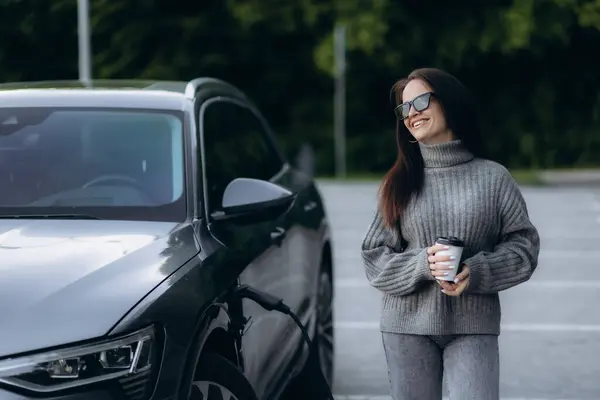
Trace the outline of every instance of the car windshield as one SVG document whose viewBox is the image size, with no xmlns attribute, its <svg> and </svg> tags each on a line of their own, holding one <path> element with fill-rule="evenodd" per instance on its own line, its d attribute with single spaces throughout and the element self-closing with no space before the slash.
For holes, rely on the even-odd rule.
<svg viewBox="0 0 600 400">
<path fill-rule="evenodd" d="M 185 219 L 183 113 L 177 112 L 148 110 L 43 108 L 0 108 L 0 218 L 23 217 L 27 218 L 68 216 L 107 219 L 162 221 L 181 221 Z"/>
</svg>

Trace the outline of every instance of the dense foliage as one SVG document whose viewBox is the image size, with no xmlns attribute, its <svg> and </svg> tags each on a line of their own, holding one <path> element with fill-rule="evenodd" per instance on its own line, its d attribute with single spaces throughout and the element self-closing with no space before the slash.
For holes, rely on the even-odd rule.
<svg viewBox="0 0 600 400">
<path fill-rule="evenodd" d="M 434 66 L 446 69 L 464 81 L 478 96 L 490 151 L 496 159 L 514 168 L 529 167 L 541 168 L 600 165 L 600 74 L 594 54 L 600 47 L 600 0 L 466 0 L 459 2 L 402 0 L 337 1 L 301 0 L 209 0 L 180 2 L 161 0 L 91 0 L 93 77 L 112 78 L 134 77 L 187 80 L 199 76 L 213 76 L 229 80 L 247 92 L 263 109 L 292 155 L 304 141 L 317 149 L 319 173 L 330 173 L 333 169 L 333 126 L 332 33 L 335 23 L 344 23 L 348 30 L 347 110 L 348 162 L 350 170 L 378 172 L 388 169 L 394 157 L 394 121 L 388 95 L 394 81 L 416 67 Z M 62 79 L 77 79 L 77 0 L 0 0 L 0 81 Z"/>
</svg>

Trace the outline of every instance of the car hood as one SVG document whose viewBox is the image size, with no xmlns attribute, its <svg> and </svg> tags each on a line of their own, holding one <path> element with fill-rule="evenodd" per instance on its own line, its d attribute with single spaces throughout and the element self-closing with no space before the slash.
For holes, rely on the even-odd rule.
<svg viewBox="0 0 600 400">
<path fill-rule="evenodd" d="M 103 336 L 137 303 L 168 276 L 196 254 L 196 244 L 191 227 L 161 222 L 66 220 L 0 220 L 0 357 Z"/>
</svg>

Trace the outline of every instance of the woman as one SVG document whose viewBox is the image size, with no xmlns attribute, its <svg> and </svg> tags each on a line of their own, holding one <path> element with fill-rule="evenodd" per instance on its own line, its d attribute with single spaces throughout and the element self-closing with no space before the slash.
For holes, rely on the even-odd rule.
<svg viewBox="0 0 600 400">
<path fill-rule="evenodd" d="M 499 400 L 499 365 L 498 342 L 501 314 L 498 292 L 515 286 L 529 279 L 537 266 L 540 242 L 537 230 L 529 220 L 526 204 L 514 179 L 503 166 L 481 157 L 476 113 L 464 86 L 452 75 L 436 69 L 418 69 L 393 86 L 397 105 L 397 160 L 385 177 L 380 188 L 378 210 L 362 243 L 362 254 L 366 275 L 371 285 L 383 293 L 381 327 L 393 400 L 438 400 L 442 398 L 442 377 L 445 372 L 450 400 Z M 456 236 L 465 242 L 458 274 L 453 282 L 440 280 L 450 270 L 444 263 L 451 257 L 435 254 L 445 247 L 433 244 L 439 236 Z"/>
</svg>

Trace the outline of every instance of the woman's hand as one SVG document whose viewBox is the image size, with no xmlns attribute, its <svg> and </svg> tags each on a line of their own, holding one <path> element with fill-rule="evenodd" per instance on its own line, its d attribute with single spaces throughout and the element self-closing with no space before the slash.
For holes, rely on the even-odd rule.
<svg viewBox="0 0 600 400">
<path fill-rule="evenodd" d="M 430 270 L 433 277 L 441 277 L 446 276 L 451 269 L 451 267 L 443 264 L 438 264 L 441 262 L 452 261 L 451 256 L 445 255 L 436 255 L 437 252 L 448 249 L 448 247 L 443 245 L 437 245 L 437 244 L 428 248 L 427 249 L 428 258 L 429 266 Z"/>
<path fill-rule="evenodd" d="M 467 286 L 469 282 L 469 275 L 470 271 L 467 265 L 463 263 L 462 268 L 460 273 L 455 276 L 454 282 L 442 281 L 438 280 L 438 282 L 442 288 L 442 292 L 447 295 L 455 297 L 461 295 Z"/>
</svg>

